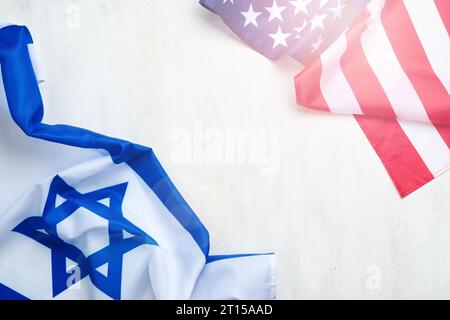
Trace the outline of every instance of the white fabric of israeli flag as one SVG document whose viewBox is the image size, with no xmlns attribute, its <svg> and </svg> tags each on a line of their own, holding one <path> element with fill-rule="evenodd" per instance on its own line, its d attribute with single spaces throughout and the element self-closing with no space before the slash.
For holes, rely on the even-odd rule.
<svg viewBox="0 0 450 320">
<path fill-rule="evenodd" d="M 0 299 L 274 299 L 275 293 L 274 254 L 249 254 L 214 256 L 209 255 L 209 236 L 207 230 L 177 190 L 161 166 L 152 149 L 76 127 L 64 125 L 51 125 L 43 123 L 43 104 L 39 88 L 42 77 L 37 64 L 31 35 L 26 27 L 0 24 L 0 125 L 16 131 L 8 143 L 13 145 L 15 137 L 24 140 L 22 131 L 42 150 L 47 149 L 63 165 L 65 157 L 80 158 L 80 162 L 60 172 L 55 166 L 55 173 L 40 183 L 30 182 L 31 188 L 5 212 L 0 214 Z M 21 175 L 20 163 L 11 163 L 11 169 Z M 27 157 L 34 157 L 31 149 Z"/>
</svg>

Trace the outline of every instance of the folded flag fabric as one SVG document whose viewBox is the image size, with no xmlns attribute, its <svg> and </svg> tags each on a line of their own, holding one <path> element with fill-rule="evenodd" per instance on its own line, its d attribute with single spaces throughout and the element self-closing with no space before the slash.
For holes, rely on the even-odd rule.
<svg viewBox="0 0 450 320">
<path fill-rule="evenodd" d="M 307 66 L 295 78 L 297 101 L 302 106 L 328 112 L 353 114 L 382 161 L 402 197 L 409 194 L 450 168 L 450 37 L 450 2 L 446 0 L 398 0 L 386 1 L 382 0 L 362 1 L 327 0 L 315 1 L 306 0 L 290 1 L 275 0 L 271 6 L 262 1 L 223 1 L 201 0 L 202 4 L 220 15 L 250 46 L 273 38 L 273 50 L 277 47 Z M 258 26 L 248 23 L 246 15 L 238 5 L 249 5 L 258 13 Z M 299 23 L 305 26 L 299 35 L 296 27 L 285 27 L 286 20 L 291 26 Z M 257 47 L 258 51 L 270 58 L 278 58 L 281 54 L 273 55 Z M 230 23 L 230 12 L 234 10 L 235 16 Z M 306 58 L 297 53 L 298 49 L 305 52 Z M 233 27 L 240 22 L 242 31 Z M 276 20 L 273 16 L 273 10 L 277 11 Z M 318 41 L 310 43 L 312 37 Z M 303 15 L 298 17 L 299 9 Z M 265 43 L 266 49 L 271 44 Z M 243 16 L 238 19 L 239 12 Z M 284 31 L 274 33 L 279 29 Z"/>
<path fill-rule="evenodd" d="M 56 143 L 62 148 L 58 158 L 63 158 L 67 148 L 75 148 L 79 153 L 90 152 L 96 155 L 89 160 L 56 173 L 34 186 L 0 216 L 0 299 L 273 299 L 275 294 L 274 254 L 249 254 L 214 256 L 209 254 L 209 235 L 207 230 L 174 186 L 150 148 L 95 133 L 81 128 L 64 125 L 50 125 L 42 122 L 44 111 L 36 72 L 36 62 L 32 60 L 32 39 L 27 27 L 9 25 L 0 28 L 0 121 L 13 120 L 27 136 L 54 143 L 40 144 L 41 148 Z M 11 170 L 21 171 L 11 163 Z"/>
</svg>

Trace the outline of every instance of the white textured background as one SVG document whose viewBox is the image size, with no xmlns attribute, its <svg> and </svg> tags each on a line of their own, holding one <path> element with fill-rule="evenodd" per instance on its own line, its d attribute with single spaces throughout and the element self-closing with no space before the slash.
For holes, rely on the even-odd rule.
<svg viewBox="0 0 450 320">
<path fill-rule="evenodd" d="M 278 298 L 450 298 L 450 173 L 446 174 L 401 201 L 380 161 L 352 117 L 321 114 L 296 108 L 292 78 L 300 68 L 292 61 L 271 62 L 249 49 L 227 31 L 219 19 L 198 5 L 196 0 L 0 0 L 0 20 L 27 25 L 33 33 L 46 79 L 43 89 L 47 121 L 77 125 L 153 147 L 174 182 L 210 231 L 213 253 L 263 252 L 272 251 L 278 254 Z M 70 165 L 40 151 L 37 143 L 22 136 L 19 144 L 10 143 L 16 133 L 14 126 L 2 122 L 0 129 L 0 212 L 9 206 L 25 189 L 53 172 L 52 168 Z M 228 132 L 262 132 L 257 141 L 262 148 L 270 142 L 263 136 L 271 132 L 275 141 L 270 158 L 256 159 L 275 166 L 275 172 L 264 172 L 260 164 L 249 161 L 211 164 L 202 158 L 187 164 L 173 156 L 180 147 L 180 134 L 204 143 L 196 152 L 207 149 L 210 136 L 222 137 Z M 201 125 L 204 135 L 196 133 Z"/>
</svg>

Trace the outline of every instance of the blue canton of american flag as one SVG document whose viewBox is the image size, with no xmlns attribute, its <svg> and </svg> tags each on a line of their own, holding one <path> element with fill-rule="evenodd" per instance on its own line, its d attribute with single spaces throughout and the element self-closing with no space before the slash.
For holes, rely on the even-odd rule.
<svg viewBox="0 0 450 320">
<path fill-rule="evenodd" d="M 254 49 L 268 58 L 275 60 L 280 58 L 284 55 L 289 55 L 303 64 L 308 65 L 318 57 L 345 29 L 349 27 L 361 9 L 367 5 L 368 0 L 201 0 L 200 3 L 205 7 L 221 16 L 230 29 Z"/>
</svg>

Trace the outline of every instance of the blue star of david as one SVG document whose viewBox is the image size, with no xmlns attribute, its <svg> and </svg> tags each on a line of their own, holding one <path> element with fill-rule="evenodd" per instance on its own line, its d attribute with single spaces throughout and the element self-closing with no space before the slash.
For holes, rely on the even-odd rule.
<svg viewBox="0 0 450 320">
<path fill-rule="evenodd" d="M 98 190 L 93 192 L 82 194 L 69 185 L 57 175 L 51 183 L 48 196 L 42 216 L 29 217 L 12 230 L 33 239 L 51 250 L 52 278 L 53 296 L 56 296 L 84 278 L 89 276 L 93 284 L 100 290 L 113 299 L 121 299 L 121 283 L 123 256 L 128 251 L 145 244 L 158 246 L 157 242 L 143 231 L 125 218 L 122 212 L 122 204 L 128 184 L 124 183 Z M 81 250 L 75 246 L 62 240 L 57 233 L 56 225 L 69 217 L 80 208 L 84 208 L 108 221 L 109 245 L 86 257 Z M 78 265 L 70 270 L 66 270 L 66 257 Z M 96 269 L 108 263 L 107 276 Z M 77 266 L 80 273 L 78 279 L 69 279 Z M 57 194 L 66 200 L 58 206 L 56 202 Z M 106 198 L 110 199 L 109 206 L 98 202 Z M 128 233 L 128 237 L 124 237 L 124 231 Z"/>
</svg>

